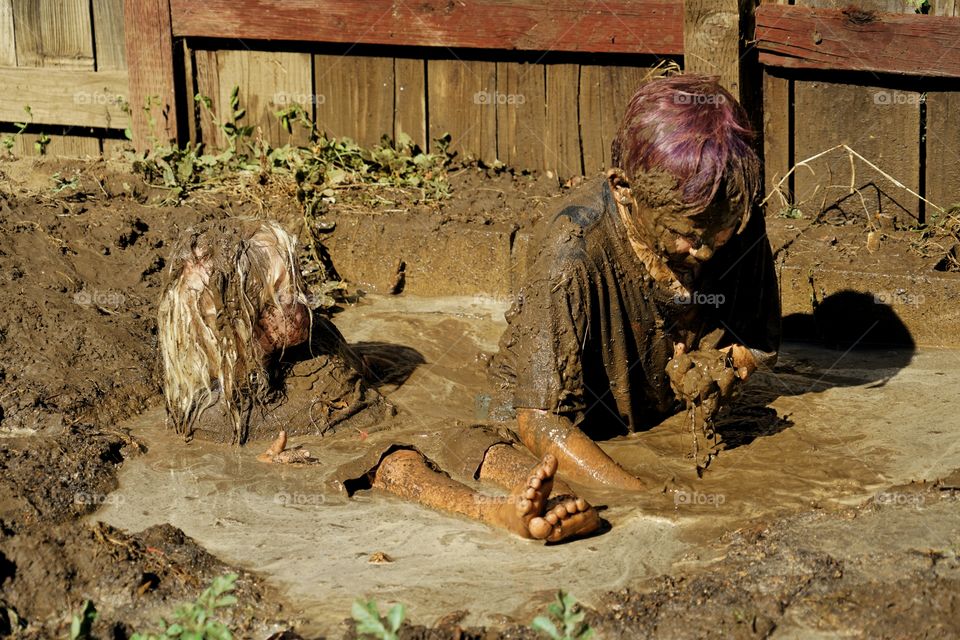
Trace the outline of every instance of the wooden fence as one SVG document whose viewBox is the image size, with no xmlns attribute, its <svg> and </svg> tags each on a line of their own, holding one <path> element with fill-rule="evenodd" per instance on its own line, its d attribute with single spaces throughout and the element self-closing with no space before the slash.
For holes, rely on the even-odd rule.
<svg viewBox="0 0 960 640">
<path fill-rule="evenodd" d="M 28 121 L 56 132 L 46 150 L 53 155 L 95 155 L 119 145 L 128 126 L 139 146 L 152 138 L 217 142 L 217 128 L 194 110 L 193 93 L 210 96 L 215 113 L 224 113 L 231 88 L 239 85 L 247 116 L 273 144 L 287 140 L 273 113 L 293 103 L 301 104 L 327 133 L 368 143 L 403 132 L 424 146 L 445 131 L 453 134 L 453 147 L 462 154 L 523 168 L 551 169 L 563 177 L 593 173 L 609 164 L 609 142 L 627 98 L 653 65 L 668 59 L 689 70 L 716 74 L 744 102 L 762 133 L 767 185 L 771 189 L 795 163 L 843 142 L 907 188 L 941 206 L 960 201 L 960 187 L 951 169 L 960 157 L 960 73 L 958 0 L 934 0 L 931 15 L 917 15 L 908 0 L 856 0 L 857 9 L 833 0 L 764 1 L 756 11 L 752 0 L 557 0 L 550 3 L 521 0 L 402 1 L 397 0 L 0 0 L 0 122 Z M 847 155 L 834 152 L 784 181 L 783 188 L 811 207 L 866 208 L 868 212 L 893 212 L 921 220 L 930 213 L 920 200 L 861 162 L 855 165 L 856 196 L 850 198 L 851 166 Z M 15 153 L 32 154 L 37 133 L 19 136 Z"/>
</svg>

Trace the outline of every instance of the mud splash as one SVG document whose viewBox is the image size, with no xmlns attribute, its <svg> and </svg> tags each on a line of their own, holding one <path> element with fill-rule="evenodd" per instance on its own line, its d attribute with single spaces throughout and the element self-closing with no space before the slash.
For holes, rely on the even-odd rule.
<svg viewBox="0 0 960 640">
<path fill-rule="evenodd" d="M 960 399 L 943 396 L 942 390 L 960 382 L 955 351 L 843 353 L 787 344 L 775 370 L 757 373 L 732 415 L 718 419 L 715 425 L 726 447 L 699 480 L 690 454 L 686 413 L 651 430 L 603 443 L 612 456 L 649 483 L 651 491 L 635 496 L 589 494 L 595 503 L 609 505 L 602 515 L 613 527 L 602 535 L 572 544 L 550 547 L 511 538 L 475 523 L 447 517 L 372 492 L 348 499 L 327 481 L 327 474 L 363 447 L 364 433 L 346 434 L 336 447 L 320 436 L 297 438 L 321 463 L 304 468 L 259 464 L 255 459 L 261 447 L 234 448 L 204 441 L 186 444 L 163 428 L 160 413 L 145 414 L 128 426 L 151 447 L 146 455 L 125 463 L 113 501 L 92 518 L 132 530 L 169 521 L 219 557 L 257 572 L 282 589 L 302 610 L 288 613 L 310 620 L 305 631 L 332 632 L 348 614 L 352 599 L 362 596 L 407 603 L 412 621 L 428 624 L 453 610 L 468 610 L 464 623 L 496 625 L 528 621 L 560 586 L 592 605 L 606 592 L 633 585 L 689 562 L 702 563 L 720 555 L 718 536 L 760 520 L 860 503 L 893 485 L 939 477 L 960 465 L 952 428 L 960 411 Z M 424 360 L 400 386 L 385 382 L 381 387 L 406 421 L 471 420 L 477 412 L 477 392 L 484 390 L 483 354 L 494 351 L 503 325 L 504 303 L 480 298 L 370 298 L 334 319 L 349 341 L 371 351 L 398 344 L 417 350 Z M 379 551 L 393 560 L 387 563 L 370 562 Z"/>
</svg>

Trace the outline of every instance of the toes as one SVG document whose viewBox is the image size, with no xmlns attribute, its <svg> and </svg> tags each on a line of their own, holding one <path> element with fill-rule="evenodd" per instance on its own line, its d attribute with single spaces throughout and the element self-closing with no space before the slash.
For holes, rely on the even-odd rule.
<svg viewBox="0 0 960 640">
<path fill-rule="evenodd" d="M 547 518 L 533 517 L 528 524 L 528 530 L 532 538 L 540 540 L 544 540 L 556 534 L 554 530 L 555 524 L 550 523 Z"/>
<path fill-rule="evenodd" d="M 521 516 L 530 514 L 533 509 L 533 503 L 528 499 L 523 498 L 517 502 L 517 510 Z"/>
<path fill-rule="evenodd" d="M 552 511 L 544 515 L 543 519 L 547 521 L 551 526 L 556 526 L 560 522 L 561 518 L 556 512 Z"/>
<path fill-rule="evenodd" d="M 589 505 L 585 499 L 581 498 L 577 498 L 575 501 L 576 508 L 578 512 L 582 512 L 586 511 L 589 507 Z"/>
<path fill-rule="evenodd" d="M 551 454 L 546 454 L 541 461 L 540 469 L 546 472 L 547 476 L 552 477 L 556 473 L 558 466 L 558 462 L 555 456 Z"/>
<path fill-rule="evenodd" d="M 534 489 L 539 489 L 542 484 L 542 479 L 538 477 L 534 476 L 528 480 L 528 486 Z"/>
</svg>

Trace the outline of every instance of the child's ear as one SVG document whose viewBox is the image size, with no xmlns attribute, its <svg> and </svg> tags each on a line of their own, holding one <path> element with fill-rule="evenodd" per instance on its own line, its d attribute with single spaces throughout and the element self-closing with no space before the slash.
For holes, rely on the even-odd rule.
<svg viewBox="0 0 960 640">
<path fill-rule="evenodd" d="M 623 170 L 618 168 L 613 168 L 607 171 L 607 180 L 614 198 L 619 205 L 626 207 L 631 206 L 633 198 L 629 181 Z"/>
</svg>

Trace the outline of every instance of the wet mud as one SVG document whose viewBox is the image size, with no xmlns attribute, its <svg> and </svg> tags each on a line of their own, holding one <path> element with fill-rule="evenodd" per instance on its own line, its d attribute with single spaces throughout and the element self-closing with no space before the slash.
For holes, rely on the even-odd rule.
<svg viewBox="0 0 960 640">
<path fill-rule="evenodd" d="M 960 451 L 951 451 L 953 420 L 959 408 L 952 400 L 930 411 L 896 399 L 938 397 L 937 387 L 952 377 L 953 352 L 856 352 L 843 357 L 831 350 L 788 343 L 776 368 L 756 373 L 733 410 L 716 417 L 719 454 L 700 479 L 691 458 L 685 413 L 652 429 L 602 443 L 617 461 L 649 483 L 650 491 L 631 496 L 584 491 L 610 526 L 601 535 L 571 544 L 548 547 L 509 537 L 476 523 L 435 513 L 375 492 L 361 492 L 348 499 L 329 477 L 346 460 L 363 453 L 367 438 L 361 433 L 293 438 L 320 461 L 307 468 L 256 464 L 251 453 L 197 442 L 184 449 L 143 415 L 131 429 L 157 443 L 155 450 L 122 470 L 119 493 L 127 500 L 99 511 L 94 517 L 130 530 L 155 522 L 172 522 L 224 559 L 255 570 L 284 589 L 311 631 L 339 634 L 343 613 L 358 594 L 408 604 L 411 621 L 429 626 L 452 611 L 465 611 L 458 623 L 463 630 L 527 623 L 563 587 L 595 610 L 595 625 L 608 637 L 681 637 L 695 616 L 704 635 L 762 637 L 773 630 L 883 629 L 869 614 L 884 584 L 899 581 L 930 592 L 949 586 L 956 575 L 900 570 L 896 557 L 919 545 L 950 555 L 960 517 L 956 503 L 931 484 L 960 465 Z M 470 298 L 438 299 L 372 298 L 337 315 L 336 322 L 351 343 L 369 344 L 370 339 L 414 349 L 423 359 L 402 385 L 380 388 L 397 409 L 396 424 L 414 423 L 428 437 L 439 437 L 444 424 L 470 419 L 478 409 L 477 396 L 486 386 L 483 354 L 493 350 L 502 327 L 502 304 Z M 862 603 L 824 623 L 816 616 L 838 604 L 844 589 L 864 595 Z M 911 538 L 904 529 L 920 522 L 929 530 Z M 165 477 L 170 485 L 161 497 L 150 489 Z M 909 482 L 929 480 L 916 499 Z M 369 560 L 380 551 L 394 561 L 382 565 Z M 938 619 L 944 625 L 957 610 L 948 607 Z M 536 571 L 529 571 L 532 553 L 537 555 Z M 903 540 L 884 541 L 897 530 Z M 870 562 L 885 569 L 871 574 Z M 854 545 L 833 540 L 863 539 Z M 187 508 L 200 501 L 205 510 Z M 946 452 L 937 460 L 929 451 Z"/>
<path fill-rule="evenodd" d="M 93 599 L 102 616 L 93 630 L 100 637 L 126 637 L 199 594 L 216 575 L 239 570 L 239 605 L 227 615 L 238 637 L 264 637 L 292 626 L 305 637 L 355 637 L 345 619 L 356 596 L 409 605 L 402 638 L 535 638 L 525 626 L 562 587 L 583 602 L 600 637 L 951 637 L 959 627 L 957 594 L 960 517 L 957 399 L 946 391 L 958 385 L 957 352 L 910 346 L 849 351 L 863 331 L 833 350 L 787 343 L 775 368 L 757 371 L 731 412 L 715 416 L 718 454 L 701 478 L 690 455 L 688 415 L 680 414 L 648 430 L 603 442 L 603 448 L 651 487 L 638 495 L 588 494 L 609 526 L 598 536 L 566 545 L 546 546 L 505 536 L 482 525 L 437 514 L 368 490 L 348 498 L 332 475 L 376 437 L 375 424 L 343 422 L 331 432 L 309 425 L 289 438 L 318 458 L 310 465 L 265 464 L 256 460 L 277 434 L 271 421 L 245 449 L 199 438 L 188 444 L 164 425 L 155 342 L 156 302 L 168 253 L 180 230 L 203 220 L 266 212 L 292 225 L 300 214 L 286 192 L 253 185 L 240 202 L 233 193 L 200 194 L 181 207 L 157 207 L 157 196 L 125 171 L 97 163 L 0 164 L 0 382 L 0 631 L 16 617 L 19 637 L 63 637 L 85 598 Z M 421 298 L 404 295 L 345 305 L 333 322 L 375 375 L 371 388 L 397 410 L 393 420 L 428 437 L 456 420 L 470 422 L 485 413 L 486 365 L 503 329 L 504 297 Z M 469 170 L 460 177 L 468 191 L 446 206 L 419 211 L 437 225 L 527 224 L 541 216 L 562 190 L 553 182 Z M 859 252 L 852 227 L 819 239 L 820 226 L 791 241 L 794 221 L 770 220 L 796 261 L 900 264 L 902 245 L 885 236 L 878 252 Z M 55 194 L 49 176 L 77 170 L 79 189 Z M 842 323 L 823 314 L 814 320 L 813 339 Z M 328 217 L 362 204 L 338 202 Z"/>
</svg>

